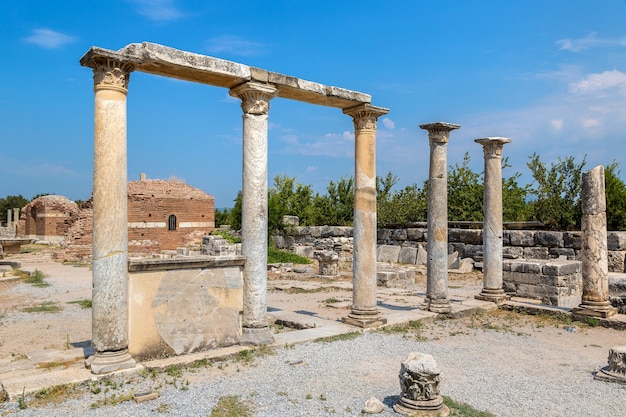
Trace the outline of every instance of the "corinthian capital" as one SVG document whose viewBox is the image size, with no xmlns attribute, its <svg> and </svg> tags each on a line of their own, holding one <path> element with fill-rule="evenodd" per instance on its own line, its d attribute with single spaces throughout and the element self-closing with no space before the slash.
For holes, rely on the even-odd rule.
<svg viewBox="0 0 626 417">
<path fill-rule="evenodd" d="M 117 89 L 127 94 L 130 78 L 130 73 L 134 70 L 134 66 L 130 63 L 108 58 L 94 58 L 90 63 L 94 73 L 94 89 Z"/>
<path fill-rule="evenodd" d="M 433 122 L 435 123 L 423 124 L 419 125 L 420 128 L 428 131 L 429 139 L 430 142 L 447 143 L 449 139 L 449 135 L 450 131 L 460 128 L 461 125 L 444 122 Z"/>
<path fill-rule="evenodd" d="M 386 114 L 390 111 L 385 108 L 369 105 L 371 104 L 361 104 L 354 107 L 343 109 L 343 113 L 353 117 L 354 126 L 355 130 L 360 130 L 365 129 L 372 130 L 376 130 L 378 117 L 382 115 Z"/>
<path fill-rule="evenodd" d="M 273 86 L 248 82 L 232 88 L 229 92 L 231 96 L 240 98 L 242 102 L 241 106 L 244 113 L 248 114 L 263 115 L 267 115 L 269 111 L 269 101 L 277 95 L 277 89 Z"/>
<path fill-rule="evenodd" d="M 486 158 L 502 158 L 502 153 L 503 145 L 511 142 L 511 138 L 495 137 L 488 137 L 486 138 L 475 139 L 475 142 L 480 144 L 483 146 L 484 156 Z"/>
</svg>

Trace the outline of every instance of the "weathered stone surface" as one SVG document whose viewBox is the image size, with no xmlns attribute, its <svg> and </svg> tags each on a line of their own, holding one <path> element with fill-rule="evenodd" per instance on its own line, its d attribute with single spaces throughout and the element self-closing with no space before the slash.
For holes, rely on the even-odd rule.
<svg viewBox="0 0 626 417">
<path fill-rule="evenodd" d="M 388 245 L 379 245 L 378 250 L 377 258 L 378 262 L 386 262 L 397 263 L 398 261 L 401 248 L 400 246 Z"/>
<path fill-rule="evenodd" d="M 330 251 L 315 251 L 313 255 L 318 262 L 319 268 L 319 275 L 326 276 L 335 276 L 339 275 L 339 257 L 334 251 Z"/>
<path fill-rule="evenodd" d="M 503 248 L 503 257 L 513 259 L 522 258 L 523 256 L 523 248 L 519 247 L 516 247 L 506 246 L 504 247 Z"/>
<path fill-rule="evenodd" d="M 608 250 L 608 272 L 617 272 L 622 273 L 626 271 L 625 258 L 625 251 L 616 251 Z"/>
<path fill-rule="evenodd" d="M 576 250 L 582 249 L 581 248 L 581 239 L 582 235 L 581 232 L 563 232 L 563 246 L 566 248 L 572 248 Z"/>
<path fill-rule="evenodd" d="M 576 253 L 574 249 L 570 248 L 549 248 L 549 257 L 552 258 L 564 258 L 568 260 L 575 260 L 576 258 Z"/>
<path fill-rule="evenodd" d="M 626 346 L 616 346 L 609 349 L 608 366 L 603 368 L 595 374 L 595 379 L 626 384 Z"/>
<path fill-rule="evenodd" d="M 401 392 L 399 400 L 393 407 L 395 411 L 404 415 L 408 415 L 449 416 L 449 410 L 443 403 L 443 399 L 440 393 L 440 384 L 442 377 L 441 373 L 433 357 L 427 354 L 419 352 L 411 352 L 402 363 L 399 376 L 400 380 Z"/>
<path fill-rule="evenodd" d="M 295 249 L 295 253 L 301 256 L 303 256 L 308 258 L 312 258 L 313 256 L 314 248 L 310 246 L 297 246 L 293 249 Z"/>
<path fill-rule="evenodd" d="M 535 244 L 534 233 L 533 231 L 515 230 L 509 230 L 509 244 L 512 246 L 532 246 Z"/>
<path fill-rule="evenodd" d="M 397 241 L 403 241 L 407 240 L 407 233 L 406 229 L 394 229 L 392 232 L 391 239 Z"/>
<path fill-rule="evenodd" d="M 418 248 L 417 256 L 416 261 L 416 265 L 426 265 L 427 261 L 427 252 L 423 245 L 419 245 Z"/>
<path fill-rule="evenodd" d="M 542 267 L 542 273 L 546 275 L 555 276 L 574 274 L 581 272 L 581 263 L 576 261 L 551 261 L 546 263 Z"/>
<path fill-rule="evenodd" d="M 550 247 L 563 247 L 563 237 L 561 232 L 549 231 L 537 231 L 535 234 L 535 244 L 539 246 Z"/>
<path fill-rule="evenodd" d="M 406 247 L 402 247 L 400 250 L 398 258 L 398 262 L 402 264 L 416 264 L 418 248 Z"/>
<path fill-rule="evenodd" d="M 479 229 L 459 229 L 459 241 L 469 244 L 483 244 L 483 231 Z"/>
<path fill-rule="evenodd" d="M 407 228 L 407 239 L 414 241 L 425 241 L 424 233 L 426 232 L 426 229 L 420 228 Z"/>
<path fill-rule="evenodd" d="M 547 247 L 524 247 L 523 254 L 525 259 L 549 259 L 549 252 Z"/>
<path fill-rule="evenodd" d="M 377 232 L 377 240 L 380 242 L 384 242 L 384 244 L 391 240 L 391 236 L 392 232 L 391 229 L 378 229 Z"/>
<path fill-rule="evenodd" d="M 626 232 L 619 232 L 614 231 L 608 232 L 607 239 L 607 244 L 608 250 L 618 251 L 622 251 L 626 250 Z"/>
<path fill-rule="evenodd" d="M 374 397 L 372 397 L 366 401 L 362 410 L 362 413 L 371 414 L 377 414 L 382 412 L 385 408 L 385 406 L 381 401 Z"/>
<path fill-rule="evenodd" d="M 604 167 L 600 165 L 582 174 L 582 178 L 583 188 L 581 198 L 581 204 L 583 215 L 592 215 L 606 212 L 605 182 Z"/>
</svg>

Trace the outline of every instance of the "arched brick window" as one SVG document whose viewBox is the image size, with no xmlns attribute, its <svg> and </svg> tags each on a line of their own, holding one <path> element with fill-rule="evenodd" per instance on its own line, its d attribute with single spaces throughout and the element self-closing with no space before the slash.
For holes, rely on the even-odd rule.
<svg viewBox="0 0 626 417">
<path fill-rule="evenodd" d="M 172 215 L 169 216 L 168 221 L 168 230 L 172 231 L 175 230 L 176 230 L 176 216 L 172 214 Z"/>
</svg>

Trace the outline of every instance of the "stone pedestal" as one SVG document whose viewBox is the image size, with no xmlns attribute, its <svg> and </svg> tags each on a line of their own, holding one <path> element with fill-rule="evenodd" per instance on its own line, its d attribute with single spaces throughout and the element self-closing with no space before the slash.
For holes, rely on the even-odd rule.
<svg viewBox="0 0 626 417">
<path fill-rule="evenodd" d="M 276 89 L 268 85 L 253 83 L 246 83 L 230 89 L 230 95 L 242 99 L 243 121 L 242 229 L 242 253 L 246 258 L 243 276 L 243 327 L 242 344 L 260 345 L 269 343 L 273 340 L 267 320 L 267 261 L 268 223 L 268 182 L 267 177 L 268 125 L 269 102 L 276 94 Z"/>
<path fill-rule="evenodd" d="M 333 251 L 325 250 L 327 251 L 315 251 L 313 255 L 318 262 L 319 270 L 319 275 L 325 277 L 331 277 L 333 278 L 339 275 L 339 256 Z"/>
<path fill-rule="evenodd" d="M 393 407 L 396 412 L 407 416 L 434 417 L 436 416 L 445 417 L 449 415 L 450 411 L 443 403 L 443 398 L 440 394 L 440 384 L 442 376 L 433 357 L 430 355 L 419 352 L 411 352 L 401 365 L 399 377 L 402 392 L 398 401 Z"/>
<path fill-rule="evenodd" d="M 424 307 L 433 312 L 440 313 L 449 313 L 451 309 L 450 301 L 447 296 L 448 288 L 448 228 L 447 185 L 447 147 L 450 131 L 460 128 L 460 125 L 441 122 L 422 124 L 420 128 L 427 130 L 429 139 L 430 151 L 428 198 L 428 207 L 427 262 L 427 294 Z"/>
<path fill-rule="evenodd" d="M 484 253 L 483 266 L 483 290 L 474 298 L 497 303 L 502 303 L 509 298 L 503 290 L 502 253 L 503 246 L 502 181 L 502 149 L 504 144 L 510 143 L 511 139 L 499 137 L 477 138 L 475 142 L 483 145 L 484 157 L 484 186 L 483 209 L 484 216 L 483 227 L 483 249 Z"/>
<path fill-rule="evenodd" d="M 353 301 L 351 313 L 342 320 L 346 323 L 361 327 L 373 327 L 386 323 L 386 319 L 381 318 L 376 303 L 376 254 L 377 232 L 376 207 L 376 125 L 378 117 L 388 113 L 388 109 L 373 106 L 369 104 L 363 104 L 355 107 L 344 109 L 343 112 L 353 118 L 355 133 L 355 164 L 354 231 L 353 276 Z"/>
<path fill-rule="evenodd" d="M 94 374 L 110 372 L 135 366 L 135 362 L 128 352 L 128 266 L 127 175 L 126 116 L 126 99 L 129 77 L 134 68 L 131 64 L 103 58 L 88 58 L 82 64 L 93 68 L 95 97 L 94 136 L 93 226 L 93 251 L 92 274 L 93 280 L 92 303 L 92 344 L 96 352 L 86 363 Z"/>
<path fill-rule="evenodd" d="M 603 368 L 595 374 L 595 379 L 605 381 L 626 384 L 626 346 L 617 346 L 610 349 L 608 359 L 608 366 Z"/>
<path fill-rule="evenodd" d="M 595 317 L 606 318 L 616 314 L 617 310 L 610 304 L 608 282 L 608 259 L 606 205 L 604 167 L 600 165 L 582 174 L 582 191 L 581 195 L 582 215 L 582 245 L 580 253 L 582 264 L 582 270 L 583 292 L 581 305 L 573 311 L 575 317 Z"/>
</svg>

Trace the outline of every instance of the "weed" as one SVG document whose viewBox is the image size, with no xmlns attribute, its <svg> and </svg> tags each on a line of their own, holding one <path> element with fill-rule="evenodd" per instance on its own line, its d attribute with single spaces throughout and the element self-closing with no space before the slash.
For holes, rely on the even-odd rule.
<svg viewBox="0 0 626 417">
<path fill-rule="evenodd" d="M 37 367 L 41 369 L 47 369 L 47 370 L 56 368 L 61 367 L 63 367 L 63 369 L 67 369 L 70 365 L 76 363 L 79 359 L 83 359 L 81 358 L 76 358 L 78 359 L 63 361 L 59 361 L 43 362 L 38 364 Z"/>
<path fill-rule="evenodd" d="M 18 408 L 21 410 L 28 408 L 28 405 L 25 398 L 25 386 L 21 395 L 21 396 L 18 397 Z"/>
<path fill-rule="evenodd" d="M 446 396 L 444 396 L 443 399 L 445 405 L 449 407 L 450 411 L 449 417 L 495 417 L 495 415 L 488 412 L 478 410 L 465 403 L 457 402 Z"/>
<path fill-rule="evenodd" d="M 139 371 L 138 372 L 139 375 L 145 379 L 151 378 L 149 379 L 155 380 L 157 376 L 158 372 L 156 369 L 152 368 L 144 368 Z"/>
<path fill-rule="evenodd" d="M 116 405 L 120 403 L 133 400 L 134 394 L 133 389 L 129 393 L 123 394 L 118 395 L 114 394 L 109 397 L 105 396 L 104 398 L 97 401 L 91 404 L 91 408 L 96 409 L 108 405 Z"/>
<path fill-rule="evenodd" d="M 335 414 L 336 412 L 334 408 L 335 407 L 325 406 L 324 407 L 324 411 L 329 414 Z"/>
<path fill-rule="evenodd" d="M 213 235 L 218 235 L 222 237 L 230 243 L 241 243 L 241 238 L 236 237 L 226 231 L 218 231 L 216 230 L 210 233 Z"/>
<path fill-rule="evenodd" d="M 237 354 L 234 359 L 235 362 L 241 362 L 248 363 L 252 362 L 254 358 L 253 351 L 252 351 L 248 349 L 244 349 Z"/>
<path fill-rule="evenodd" d="M 321 301 L 321 303 L 327 304 L 331 304 L 341 302 L 342 300 L 335 297 L 331 297 L 327 299 Z"/>
<path fill-rule="evenodd" d="M 585 319 L 585 323 L 591 327 L 597 327 L 600 323 L 600 319 L 599 319 L 595 317 L 586 317 Z"/>
<path fill-rule="evenodd" d="M 49 313 L 56 313 L 62 310 L 62 307 L 58 306 L 57 302 L 48 301 L 44 302 L 37 306 L 23 308 L 22 311 L 28 313 L 40 312 Z"/>
<path fill-rule="evenodd" d="M 319 342 L 328 343 L 332 342 L 341 341 L 351 340 L 356 338 L 362 335 L 362 333 L 358 331 L 353 331 L 355 332 L 350 332 L 336 335 L 332 336 L 321 337 L 314 340 L 314 342 Z"/>
<path fill-rule="evenodd" d="M 276 393 L 278 394 L 276 395 L 282 396 L 283 396 L 283 397 L 288 395 L 289 394 L 285 391 L 280 391 Z"/>
<path fill-rule="evenodd" d="M 166 374 L 171 377 L 176 379 L 177 378 L 181 377 L 183 373 L 181 369 L 177 367 L 173 366 L 170 366 L 166 368 Z"/>
<path fill-rule="evenodd" d="M 36 287 L 47 287 L 51 285 L 43 279 L 48 276 L 40 270 L 36 269 L 31 273 L 26 272 L 17 270 L 19 275 L 23 278 L 25 282 L 30 284 Z"/>
<path fill-rule="evenodd" d="M 324 394 L 320 394 L 319 400 L 320 399 L 322 401 L 327 401 L 327 399 L 325 395 Z"/>
<path fill-rule="evenodd" d="M 308 393 L 307 395 L 306 393 L 305 399 L 308 400 L 312 399 L 313 398 L 312 394 Z"/>
<path fill-rule="evenodd" d="M 386 326 L 378 330 L 384 334 L 401 334 L 406 335 L 410 333 L 414 335 L 416 341 L 422 341 L 427 339 L 421 334 L 423 327 L 423 322 L 415 320 L 412 320 L 404 324 L 399 324 L 390 326 Z"/>
<path fill-rule="evenodd" d="M 210 417 L 252 417 L 252 413 L 253 411 L 251 405 L 243 402 L 236 396 L 220 396 L 216 405 L 211 412 Z"/>
<path fill-rule="evenodd" d="M 159 413 L 169 413 L 170 410 L 171 412 L 172 406 L 170 405 L 165 403 L 161 403 L 154 411 L 158 412 Z"/>
<path fill-rule="evenodd" d="M 33 394 L 32 398 L 29 404 L 32 407 L 43 407 L 51 404 L 58 405 L 71 398 L 77 398 L 80 394 L 80 388 L 75 384 L 65 384 L 42 389 Z"/>
<path fill-rule="evenodd" d="M 75 304 L 79 306 L 83 309 L 87 309 L 92 308 L 92 300 L 86 299 L 81 299 L 83 300 L 78 300 L 67 302 L 67 304 Z"/>
</svg>

